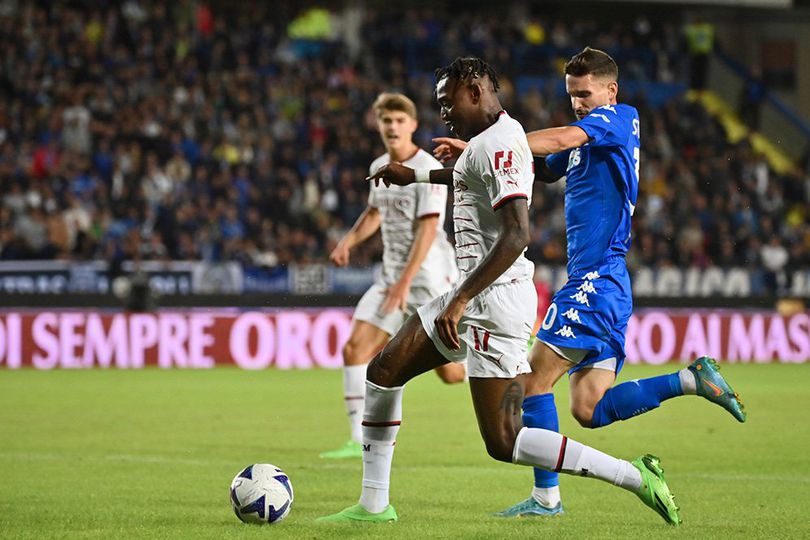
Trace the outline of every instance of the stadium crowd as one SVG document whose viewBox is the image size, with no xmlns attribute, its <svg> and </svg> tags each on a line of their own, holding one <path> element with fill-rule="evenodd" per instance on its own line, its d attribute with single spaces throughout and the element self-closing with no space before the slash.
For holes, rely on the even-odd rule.
<svg viewBox="0 0 810 540">
<path fill-rule="evenodd" d="M 324 261 L 336 241 L 365 207 L 367 166 L 383 151 L 369 106 L 381 90 L 399 89 L 413 98 L 420 111 L 419 145 L 431 149 L 431 137 L 446 134 L 432 99 L 432 70 L 463 54 L 480 54 L 501 71 L 503 102 L 527 130 L 566 124 L 573 120 L 568 101 L 548 85 L 517 93 L 516 78 L 529 75 L 555 82 L 562 62 L 586 44 L 608 50 L 619 62 L 622 79 L 668 82 L 684 80 L 686 73 L 677 23 L 639 18 L 630 24 L 539 14 L 516 2 L 500 17 L 424 7 L 397 11 L 357 1 L 332 2 L 331 9 L 303 9 L 293 1 L 239 3 L 237 7 L 181 0 L 170 7 L 159 1 L 25 3 L 7 0 L 0 2 L 0 259 L 58 258 L 228 260 L 266 266 Z M 662 267 L 748 266 L 773 271 L 810 264 L 810 227 L 805 211 L 809 181 L 799 175 L 779 176 L 744 143 L 729 145 L 721 128 L 702 108 L 678 98 L 654 110 L 643 96 L 619 95 L 639 109 L 642 122 L 641 184 L 629 264 Z M 535 189 L 530 258 L 538 263 L 565 264 L 563 185 L 559 183 Z M 379 244 L 370 243 L 353 254 L 353 264 L 365 264 L 379 256 Z"/>
</svg>

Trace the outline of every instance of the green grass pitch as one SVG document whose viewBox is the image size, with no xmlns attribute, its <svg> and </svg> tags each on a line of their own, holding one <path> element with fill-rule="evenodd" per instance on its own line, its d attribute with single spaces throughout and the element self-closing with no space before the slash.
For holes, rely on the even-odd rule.
<svg viewBox="0 0 810 540">
<path fill-rule="evenodd" d="M 810 365 L 723 365 L 723 371 L 746 402 L 750 420 L 739 425 L 726 412 L 695 396 L 672 400 L 649 414 L 596 431 L 578 427 L 567 412 L 567 385 L 562 380 L 556 396 L 564 434 L 626 459 L 648 452 L 659 454 L 685 523 L 673 529 L 629 493 L 595 480 L 560 476 L 566 515 L 549 519 L 502 520 L 489 515 L 527 496 L 531 486 L 531 470 L 496 462 L 487 457 L 478 434 L 466 385 L 444 387 L 432 373 L 412 382 L 405 391 L 404 420 L 397 444 L 392 481 L 392 500 L 400 515 L 400 523 L 368 526 L 316 524 L 313 519 L 357 502 L 361 470 L 360 462 L 325 462 L 317 454 L 343 442 L 346 434 L 339 371 L 277 371 L 249 372 L 226 368 L 203 371 L 0 371 L 0 538 L 213 538 L 287 538 L 294 539 L 365 538 L 579 538 L 810 538 L 810 409 Z M 245 526 L 232 513 L 228 498 L 229 481 L 243 466 L 266 461 L 282 467 L 290 476 L 296 492 L 295 504 L 287 520 L 271 527 Z M 670 372 L 675 366 L 627 366 L 620 381 Z"/>
</svg>

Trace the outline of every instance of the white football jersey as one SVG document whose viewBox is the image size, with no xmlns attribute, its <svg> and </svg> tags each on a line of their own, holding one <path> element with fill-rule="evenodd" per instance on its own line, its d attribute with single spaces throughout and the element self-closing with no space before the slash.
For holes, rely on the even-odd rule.
<svg viewBox="0 0 810 540">
<path fill-rule="evenodd" d="M 381 182 L 378 187 L 372 181 L 367 205 L 379 209 L 381 216 L 381 231 L 383 247 L 382 281 L 389 286 L 397 281 L 405 267 L 413 244 L 420 219 L 431 216 L 438 216 L 436 237 L 411 285 L 413 287 L 423 287 L 445 290 L 456 281 L 458 276 L 453 249 L 443 229 L 448 190 L 447 186 L 421 183 L 404 186 L 391 185 L 387 187 Z M 442 164 L 421 148 L 415 155 L 401 164 L 416 169 L 442 169 Z M 391 161 L 387 153 L 373 161 L 368 171 L 372 174 Z"/>
<path fill-rule="evenodd" d="M 497 122 L 471 139 L 457 161 L 453 171 L 454 187 L 454 223 L 456 255 L 459 269 L 463 278 L 478 266 L 500 236 L 500 220 L 496 213 L 497 208 L 508 200 L 518 197 L 525 199 L 525 204 L 530 204 L 534 179 L 534 163 L 525 132 L 521 124 L 502 111 Z M 533 278 L 534 264 L 521 254 L 515 261 L 494 283 L 503 283 Z"/>
</svg>

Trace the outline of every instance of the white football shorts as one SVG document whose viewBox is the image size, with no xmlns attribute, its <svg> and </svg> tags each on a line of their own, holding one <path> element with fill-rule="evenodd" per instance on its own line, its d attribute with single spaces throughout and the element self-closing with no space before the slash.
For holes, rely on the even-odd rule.
<svg viewBox="0 0 810 540">
<path fill-rule="evenodd" d="M 386 332 L 390 336 L 394 336 L 407 319 L 415 313 L 417 309 L 448 290 L 449 286 L 442 289 L 430 289 L 423 287 L 411 287 L 405 310 L 397 309 L 390 313 L 383 313 L 382 307 L 387 295 L 387 286 L 379 281 L 374 283 L 362 297 L 356 307 L 352 319 L 366 322 Z"/>
<path fill-rule="evenodd" d="M 435 319 L 446 306 L 454 291 L 448 291 L 417 310 L 424 329 L 440 353 L 449 361 L 462 362 L 466 360 L 468 376 L 482 378 L 511 378 L 532 371 L 527 356 L 527 346 L 532 330 L 537 310 L 537 292 L 531 280 L 525 280 L 493 285 L 483 291 L 469 302 L 459 323 L 458 330 L 461 345 L 459 350 L 449 350 L 441 340 L 435 325 Z"/>
</svg>

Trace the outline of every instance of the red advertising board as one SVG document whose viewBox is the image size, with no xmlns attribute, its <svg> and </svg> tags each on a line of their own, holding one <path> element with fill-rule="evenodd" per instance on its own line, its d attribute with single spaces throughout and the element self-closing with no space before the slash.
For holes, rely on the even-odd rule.
<svg viewBox="0 0 810 540">
<path fill-rule="evenodd" d="M 211 368 L 218 364 L 235 365 L 245 369 L 336 368 L 342 365 L 341 350 L 350 330 L 352 309 L 285 309 L 261 311 L 215 310 L 169 310 L 150 313 L 128 313 L 87 310 L 55 311 L 0 311 L 0 369 L 30 367 L 37 369 L 73 368 L 122 368 L 136 369 L 151 365 L 163 368 Z M 730 362 L 806 362 L 810 357 L 810 316 L 806 312 L 784 317 L 774 312 L 693 310 L 687 311 L 646 309 L 637 311 L 628 327 L 626 349 L 628 362 L 658 364 L 678 360 L 683 361 L 705 354 Z"/>
<path fill-rule="evenodd" d="M 130 313 L 94 311 L 46 311 L 0 312 L 0 367 L 13 368 L 30 366 L 39 369 L 68 368 L 140 368 L 151 365 L 167 368 L 211 368 L 218 364 L 234 364 L 244 369 L 338 367 L 342 365 L 341 348 L 348 336 L 352 311 L 347 309 L 291 309 L 276 311 L 198 310 L 175 310 L 150 313 Z"/>
</svg>

